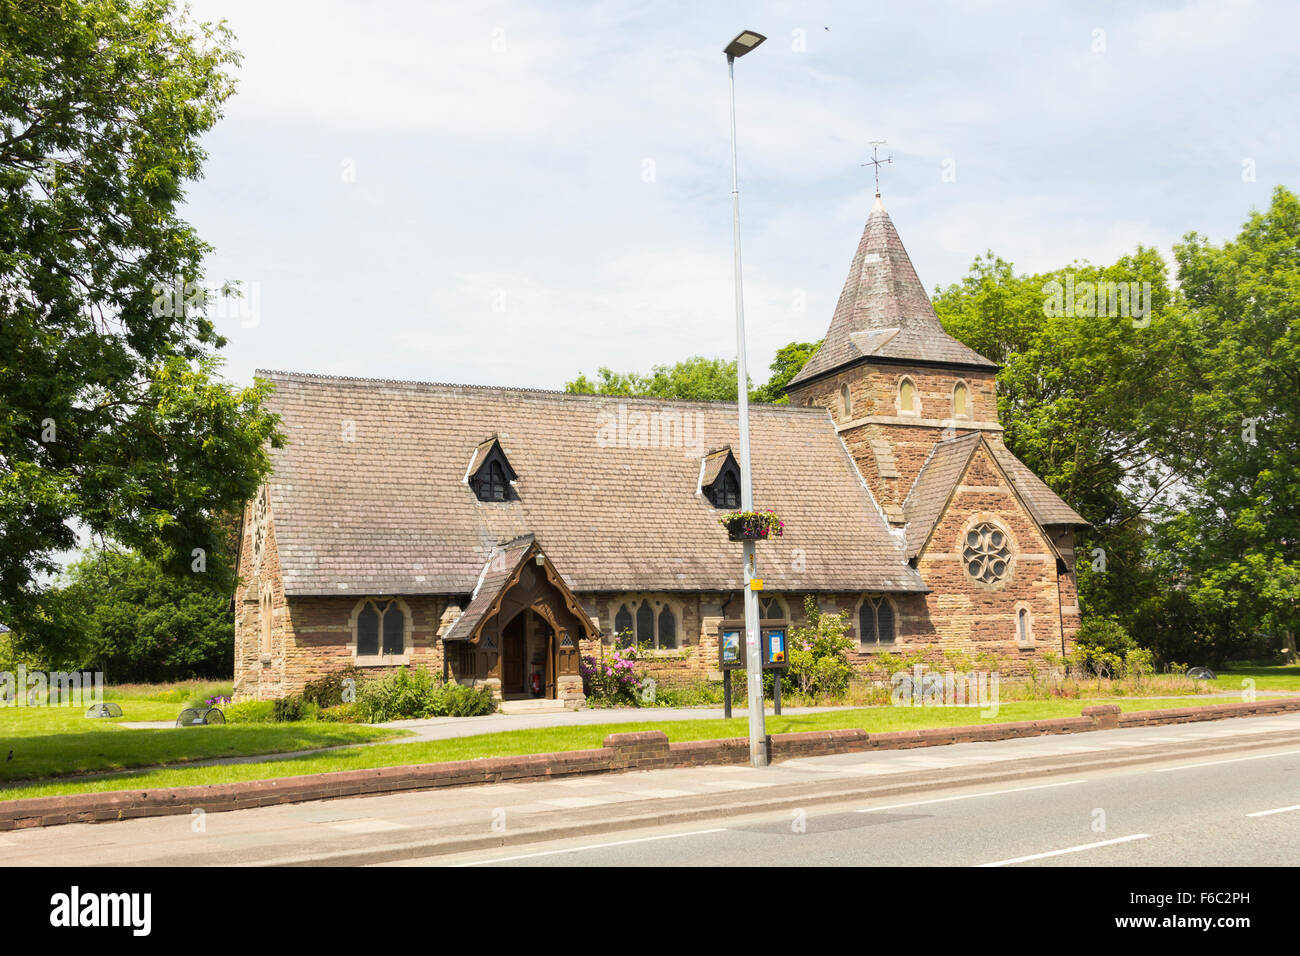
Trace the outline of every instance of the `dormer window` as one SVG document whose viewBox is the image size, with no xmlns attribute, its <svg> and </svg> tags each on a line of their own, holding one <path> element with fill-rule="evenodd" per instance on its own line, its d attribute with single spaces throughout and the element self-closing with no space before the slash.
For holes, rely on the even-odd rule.
<svg viewBox="0 0 1300 956">
<path fill-rule="evenodd" d="M 500 445 L 495 436 L 477 446 L 465 479 L 480 502 L 505 502 L 517 498 L 512 484 L 517 478 Z"/>
<path fill-rule="evenodd" d="M 740 470 L 729 447 L 711 453 L 705 457 L 701 477 L 701 491 L 710 501 L 714 508 L 729 510 L 739 509 L 741 503 L 740 486 Z"/>
</svg>

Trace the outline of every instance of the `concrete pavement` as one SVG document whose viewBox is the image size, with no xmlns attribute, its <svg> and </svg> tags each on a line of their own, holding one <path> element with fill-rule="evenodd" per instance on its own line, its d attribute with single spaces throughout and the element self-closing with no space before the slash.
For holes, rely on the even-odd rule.
<svg viewBox="0 0 1300 956">
<path fill-rule="evenodd" d="M 761 770 L 731 766 L 649 771 L 336 800 L 202 815 L 138 819 L 106 824 L 74 824 L 51 829 L 14 831 L 0 836 L 0 865 L 127 864 L 178 865 L 370 863 L 443 858 L 447 853 L 485 853 L 500 847 L 520 847 L 545 841 L 652 828 L 668 828 L 855 800 L 901 801 L 905 796 L 963 788 L 1012 789 L 1028 781 L 1073 774 L 1115 772 L 1160 761 L 1229 758 L 1260 747 L 1300 749 L 1300 715 L 1286 715 L 954 745 L 915 750 L 860 753 L 786 761 Z"/>
</svg>

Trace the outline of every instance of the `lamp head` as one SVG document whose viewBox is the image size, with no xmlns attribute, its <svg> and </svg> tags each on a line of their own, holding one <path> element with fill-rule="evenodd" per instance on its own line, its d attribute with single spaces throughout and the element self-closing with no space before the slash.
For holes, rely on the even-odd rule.
<svg viewBox="0 0 1300 956">
<path fill-rule="evenodd" d="M 765 41 L 766 37 L 754 31 L 745 30 L 735 37 L 724 50 L 729 59 L 740 57 L 751 51 Z"/>
</svg>

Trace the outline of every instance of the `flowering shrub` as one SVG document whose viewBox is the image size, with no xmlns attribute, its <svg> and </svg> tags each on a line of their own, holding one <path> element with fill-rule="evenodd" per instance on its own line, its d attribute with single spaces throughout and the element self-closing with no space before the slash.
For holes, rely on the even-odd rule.
<svg viewBox="0 0 1300 956">
<path fill-rule="evenodd" d="M 789 641 L 789 661 L 788 678 L 802 695 L 818 698 L 840 698 L 846 694 L 853 670 L 847 655 L 853 646 L 852 638 L 848 636 L 849 623 L 847 610 L 836 615 L 822 613 L 813 596 L 805 598 L 806 625 L 792 628 Z"/>
<path fill-rule="evenodd" d="M 784 522 L 780 520 L 774 511 L 768 510 L 748 512 L 733 512 L 719 517 L 719 523 L 725 527 L 733 540 L 748 539 L 764 539 L 783 535 Z"/>
<path fill-rule="evenodd" d="M 588 655 L 582 657 L 579 666 L 588 703 L 595 706 L 640 706 L 643 677 L 635 670 L 639 655 L 636 646 L 615 648 L 609 657 L 598 658 Z"/>
<path fill-rule="evenodd" d="M 207 698 L 205 702 L 206 706 L 211 707 L 224 707 L 230 704 L 232 700 L 231 696 L 223 695 L 218 695 Z"/>
</svg>

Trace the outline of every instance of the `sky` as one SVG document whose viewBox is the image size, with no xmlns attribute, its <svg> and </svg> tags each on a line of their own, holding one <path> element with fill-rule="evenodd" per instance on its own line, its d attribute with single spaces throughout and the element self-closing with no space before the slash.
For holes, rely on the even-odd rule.
<svg viewBox="0 0 1300 956">
<path fill-rule="evenodd" d="M 1189 230 L 1221 242 L 1235 236 L 1251 208 L 1265 208 L 1275 184 L 1300 190 L 1300 124 L 1297 119 L 1299 3 L 990 3 L 364 2 L 360 0 L 193 0 L 196 17 L 227 20 L 243 54 L 238 91 L 206 139 L 206 176 L 188 189 L 184 215 L 215 249 L 208 263 L 208 283 L 241 282 L 247 299 L 218 317 L 230 380 L 247 383 L 257 369 L 552 389 L 601 366 L 642 371 L 692 355 L 735 356 L 726 43 L 743 28 L 770 38 L 736 65 L 745 308 L 751 377 L 761 383 L 777 347 L 824 334 L 872 201 L 871 142 L 884 139 L 880 192 L 927 290 L 959 281 L 975 257 L 990 249 L 1025 272 L 1114 259 L 1143 243 L 1165 253 Z"/>
</svg>

